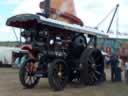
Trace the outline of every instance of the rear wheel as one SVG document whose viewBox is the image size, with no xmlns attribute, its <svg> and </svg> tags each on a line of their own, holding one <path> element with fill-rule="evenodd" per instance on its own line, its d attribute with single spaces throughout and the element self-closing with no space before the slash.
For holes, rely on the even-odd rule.
<svg viewBox="0 0 128 96">
<path fill-rule="evenodd" d="M 57 59 L 55 60 L 51 63 L 49 65 L 48 74 L 48 78 L 49 84 L 52 89 L 56 91 L 63 90 L 67 82 L 68 78 L 68 72 L 67 68 L 68 68 L 66 63 L 62 60 L 61 59 Z"/>
<path fill-rule="evenodd" d="M 104 77 L 104 59 L 101 53 L 98 49 L 90 48 L 86 49 L 82 54 L 81 59 L 80 57 L 80 62 L 82 66 L 81 73 L 80 75 L 82 83 L 84 83 L 86 85 L 92 85 L 97 84 L 97 83 L 102 81 Z"/>
<path fill-rule="evenodd" d="M 34 86 L 38 84 L 36 83 L 38 83 L 40 78 L 36 77 L 35 74 L 37 67 L 36 69 L 35 64 L 36 62 L 32 59 L 28 59 L 28 61 L 27 59 L 21 67 L 19 72 L 19 76 L 21 84 L 26 88 L 31 88 L 36 87 Z"/>
</svg>

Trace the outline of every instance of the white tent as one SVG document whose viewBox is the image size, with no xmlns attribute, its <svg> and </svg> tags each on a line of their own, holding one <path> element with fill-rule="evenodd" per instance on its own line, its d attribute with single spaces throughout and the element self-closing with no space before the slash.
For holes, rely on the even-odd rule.
<svg viewBox="0 0 128 96">
<path fill-rule="evenodd" d="M 2 63 L 3 64 L 12 64 L 12 58 L 13 60 L 12 53 L 15 51 L 20 51 L 21 49 L 20 48 L 12 47 L 0 47 L 0 60 Z"/>
</svg>

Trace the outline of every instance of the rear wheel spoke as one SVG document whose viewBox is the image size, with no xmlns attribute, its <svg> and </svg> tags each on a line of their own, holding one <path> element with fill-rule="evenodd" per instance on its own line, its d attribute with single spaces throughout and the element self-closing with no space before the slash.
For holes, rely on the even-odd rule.
<svg viewBox="0 0 128 96">
<path fill-rule="evenodd" d="M 91 85 L 96 84 L 97 81 L 100 81 L 101 75 L 102 77 L 103 71 L 102 73 L 103 69 L 102 71 L 104 65 L 102 64 L 104 64 L 103 60 L 104 62 L 101 52 L 97 49 L 90 49 L 92 48 L 88 49 L 90 48 L 86 49 L 81 60 L 82 62 L 85 61 L 85 64 L 83 65 L 87 71 L 81 71 L 84 73 L 85 77 L 84 82 L 85 80 L 85 84 L 87 84 Z M 87 80 L 85 79 L 88 78 Z"/>
<path fill-rule="evenodd" d="M 89 75 L 89 79 L 90 83 L 96 82 L 94 81 L 98 79 L 97 78 L 94 73 Z"/>
<path fill-rule="evenodd" d="M 100 72 L 96 70 L 95 73 L 99 75 L 101 75 L 101 72 Z"/>
</svg>

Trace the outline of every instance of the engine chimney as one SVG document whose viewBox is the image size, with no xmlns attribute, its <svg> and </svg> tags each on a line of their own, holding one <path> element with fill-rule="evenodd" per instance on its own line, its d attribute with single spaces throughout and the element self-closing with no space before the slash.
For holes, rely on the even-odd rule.
<svg viewBox="0 0 128 96">
<path fill-rule="evenodd" d="M 44 9 L 44 13 L 43 13 L 46 18 L 49 18 L 50 16 L 50 0 L 45 0 L 41 2 L 40 3 L 40 8 L 43 9 Z"/>
</svg>

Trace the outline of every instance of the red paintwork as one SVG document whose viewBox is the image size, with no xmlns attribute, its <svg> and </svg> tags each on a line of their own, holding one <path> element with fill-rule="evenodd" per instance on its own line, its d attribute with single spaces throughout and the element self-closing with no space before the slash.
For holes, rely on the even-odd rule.
<svg viewBox="0 0 128 96">
<path fill-rule="evenodd" d="M 21 47 L 22 50 L 26 50 L 27 51 L 30 58 L 35 59 L 35 52 L 32 48 L 31 44 L 25 44 L 21 46 Z"/>
</svg>

